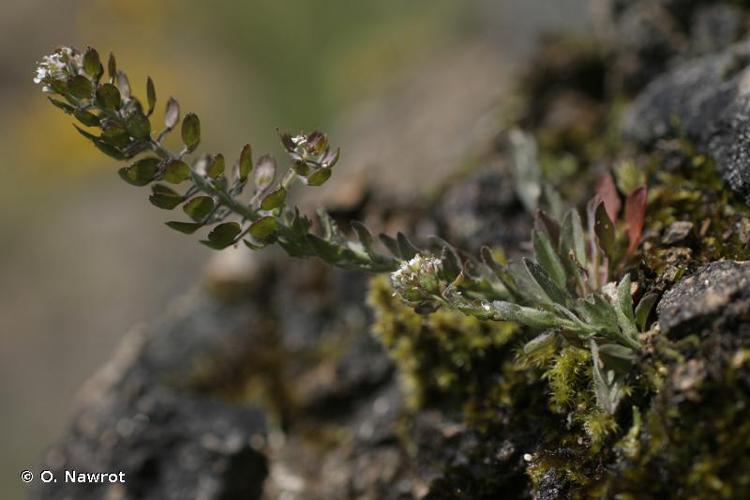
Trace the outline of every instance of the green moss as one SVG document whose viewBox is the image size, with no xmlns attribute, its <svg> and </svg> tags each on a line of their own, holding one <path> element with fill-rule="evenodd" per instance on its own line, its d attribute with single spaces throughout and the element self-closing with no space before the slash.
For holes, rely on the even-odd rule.
<svg viewBox="0 0 750 500">
<path fill-rule="evenodd" d="M 487 390 L 490 378 L 485 378 L 501 366 L 490 362 L 506 356 L 512 351 L 506 347 L 519 329 L 514 323 L 482 321 L 455 311 L 442 310 L 426 315 L 420 315 L 394 295 L 387 279 L 383 277 L 376 277 L 371 282 L 368 302 L 375 312 L 373 331 L 397 363 L 410 407 L 417 408 L 434 404 L 454 404 L 458 407 Z"/>
<path fill-rule="evenodd" d="M 644 168 L 649 174 L 649 200 L 646 224 L 647 237 L 643 244 L 643 252 L 646 274 L 651 276 L 656 287 L 665 289 L 703 264 L 722 259 L 744 260 L 750 258 L 750 208 L 725 186 L 717 172 L 712 159 L 696 152 L 693 146 L 687 141 L 677 140 L 665 144 L 647 158 Z M 693 222 L 693 229 L 688 237 L 676 243 L 667 242 L 663 237 L 670 225 L 679 221 Z"/>
<path fill-rule="evenodd" d="M 609 481 L 609 493 L 627 498 L 747 498 L 750 494 L 750 421 L 746 418 L 750 403 L 750 350 L 739 345 L 747 345 L 748 327 L 736 329 L 736 325 L 724 333 L 717 331 L 716 338 L 706 341 L 683 362 L 673 362 L 663 388 L 654 400 L 642 423 L 637 420 L 621 444 L 623 459 Z"/>
<path fill-rule="evenodd" d="M 532 464 L 519 461 L 517 474 L 527 473 L 529 491 L 547 487 L 552 479 L 563 481 L 571 492 L 602 485 L 604 465 L 611 457 L 611 448 L 621 434 L 617 419 L 599 410 L 594 397 L 590 351 L 578 347 L 555 345 L 534 353 L 533 357 L 518 356 L 518 346 L 528 334 L 514 324 L 478 320 L 455 312 L 442 311 L 423 316 L 417 314 L 394 295 L 386 278 L 374 278 L 371 283 L 369 302 L 375 312 L 375 332 L 397 363 L 411 409 L 439 406 L 443 410 L 462 410 L 465 422 L 487 434 L 520 441 L 519 451 L 534 452 Z M 465 465 L 447 469 L 440 487 L 462 491 L 470 481 Z M 478 448 L 474 452 L 476 461 L 489 460 Z M 482 490 L 482 484 L 473 484 L 475 488 Z"/>
</svg>

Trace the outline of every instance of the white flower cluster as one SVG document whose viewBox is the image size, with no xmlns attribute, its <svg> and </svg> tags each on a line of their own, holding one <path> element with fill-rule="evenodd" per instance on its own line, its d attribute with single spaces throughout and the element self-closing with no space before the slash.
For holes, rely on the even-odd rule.
<svg viewBox="0 0 750 500">
<path fill-rule="evenodd" d="M 51 54 L 43 57 L 42 61 L 38 62 L 36 70 L 36 75 L 33 80 L 36 84 L 43 83 L 49 79 L 58 80 L 65 79 L 75 73 L 74 68 L 79 68 L 82 64 L 81 55 L 69 47 L 62 47 Z M 45 92 L 52 90 L 45 84 L 42 89 Z"/>
<path fill-rule="evenodd" d="M 291 138 L 291 139 L 295 146 L 300 146 L 306 144 L 308 140 L 306 136 L 304 134 L 300 134 L 298 135 Z"/>
<path fill-rule="evenodd" d="M 423 295 L 437 292 L 439 284 L 439 274 L 442 268 L 441 260 L 433 256 L 425 256 L 417 253 L 411 260 L 403 263 L 399 269 L 390 275 L 390 281 L 395 291 L 400 295 L 408 300 L 416 299 Z"/>
</svg>

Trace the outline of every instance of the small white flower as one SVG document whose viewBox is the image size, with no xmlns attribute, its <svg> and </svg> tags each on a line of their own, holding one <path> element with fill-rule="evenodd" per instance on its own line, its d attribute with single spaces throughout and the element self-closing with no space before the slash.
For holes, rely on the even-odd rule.
<svg viewBox="0 0 750 500">
<path fill-rule="evenodd" d="M 404 262 L 398 270 L 392 273 L 390 277 L 391 283 L 395 290 L 401 295 L 407 298 L 425 293 L 434 293 L 439 281 L 439 275 L 442 265 L 440 259 L 432 256 L 424 256 L 418 253 L 411 260 Z"/>
<path fill-rule="evenodd" d="M 300 134 L 300 135 L 295 136 L 291 139 L 293 143 L 297 146 L 303 145 L 307 143 L 307 138 L 304 134 Z"/>
<path fill-rule="evenodd" d="M 41 61 L 37 63 L 36 71 L 36 75 L 33 80 L 36 84 L 43 83 L 46 79 L 62 80 L 75 73 L 82 64 L 82 59 L 81 55 L 76 53 L 69 47 L 64 47 L 51 54 L 44 56 Z M 46 92 L 51 90 L 45 85 L 42 90 Z"/>
</svg>

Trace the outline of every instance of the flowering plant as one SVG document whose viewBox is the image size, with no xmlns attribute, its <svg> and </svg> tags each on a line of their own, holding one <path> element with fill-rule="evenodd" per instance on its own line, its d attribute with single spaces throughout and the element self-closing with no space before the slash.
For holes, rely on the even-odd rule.
<svg viewBox="0 0 750 500">
<path fill-rule="evenodd" d="M 286 202 L 292 185 L 320 186 L 329 179 L 341 153 L 330 147 L 327 136 L 320 131 L 300 135 L 279 134 L 291 163 L 280 176 L 277 161 L 267 154 L 254 161 L 251 145 L 244 145 L 236 162 L 228 166 L 223 154 L 195 154 L 202 138 L 200 120 L 193 112 L 182 117 L 177 100 L 168 98 L 162 128 L 157 134 L 152 117 L 157 99 L 154 82 L 147 78 L 145 103 L 132 94 L 127 74 L 118 69 L 114 56 L 109 55 L 107 77 L 97 51 L 89 47 L 84 53 L 66 46 L 41 59 L 35 78 L 54 105 L 77 119 L 77 131 L 109 157 L 130 163 L 118 171 L 121 178 L 132 186 L 151 186 L 150 202 L 162 210 L 181 208 L 189 220 L 167 222 L 168 227 L 189 235 L 205 228 L 209 229 L 202 243 L 217 250 L 241 243 L 254 250 L 276 243 L 292 257 L 317 257 L 334 266 L 389 273 L 394 290 L 405 301 L 424 313 L 445 306 L 485 320 L 518 322 L 541 334 L 526 344 L 524 351 L 529 356 L 543 346 L 563 342 L 590 348 L 594 362 L 592 369 L 599 407 L 613 413 L 623 394 L 623 380 L 640 350 L 639 331 L 644 331 L 654 298 L 646 295 L 634 309 L 630 279 L 627 274 L 617 283 L 609 280 L 612 269 L 621 272 L 623 257 L 632 254 L 638 244 L 645 210 L 645 189 L 641 188 L 629 197 L 626 207 L 627 252 L 619 251 L 616 223 L 618 196 L 610 185 L 588 204 L 587 232 L 576 209 L 567 210 L 560 220 L 539 210 L 532 238 L 535 257 L 506 265 L 498 261 L 490 248 L 482 248 L 481 259 L 466 255 L 437 238 L 431 248 L 418 248 L 403 234 L 379 236 L 379 246 L 365 225 L 351 224 L 356 240 L 347 236 L 324 210 L 317 211 L 322 234 L 314 233 L 312 221 Z M 533 209 L 542 190 L 532 175 L 518 175 L 522 200 Z M 519 134 L 514 157 L 522 159 L 527 174 L 535 161 L 533 142 Z M 168 150 L 163 141 L 179 124 L 183 146 L 177 151 Z M 254 187 L 248 202 L 240 197 L 249 183 Z"/>
</svg>

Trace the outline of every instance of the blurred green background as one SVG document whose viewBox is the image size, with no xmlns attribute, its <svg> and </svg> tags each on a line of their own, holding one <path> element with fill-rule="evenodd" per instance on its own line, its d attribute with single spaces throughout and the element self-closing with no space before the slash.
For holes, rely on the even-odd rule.
<svg viewBox="0 0 750 500">
<path fill-rule="evenodd" d="M 367 145 L 378 152 L 389 138 L 397 141 L 406 122 L 412 132 L 409 141 L 390 146 L 406 156 L 399 168 L 410 169 L 409 157 L 427 160 L 443 137 L 431 129 L 442 127 L 445 136 L 463 145 L 447 162 L 448 167 L 474 143 L 464 141 L 481 115 L 494 112 L 491 104 L 503 97 L 513 63 L 528 51 L 540 30 L 584 26 L 582 7 L 586 0 L 324 0 L 180 1 L 114 0 L 3 0 L 0 10 L 0 298 L 0 499 L 22 497 L 23 487 L 18 475 L 23 468 L 34 469 L 47 445 L 60 434 L 73 407 L 77 388 L 106 360 L 119 339 L 131 326 L 157 316 L 179 292 L 197 282 L 211 253 L 191 239 L 164 229 L 165 215 L 145 202 L 145 193 L 118 181 L 114 162 L 103 157 L 72 129 L 70 119 L 50 106 L 32 81 L 35 62 L 59 45 L 94 46 L 103 54 L 116 52 L 119 67 L 126 70 L 136 93 L 143 94 L 147 74 L 154 78 L 161 107 L 169 95 L 177 96 L 184 112 L 193 110 L 202 118 L 204 151 L 222 151 L 232 158 L 247 141 L 258 151 L 278 152 L 275 127 L 293 131 L 318 127 L 334 132 L 333 140 L 345 149 L 344 164 L 353 162 L 348 152 Z M 390 158 L 376 155 L 371 162 L 391 162 Z"/>
</svg>

